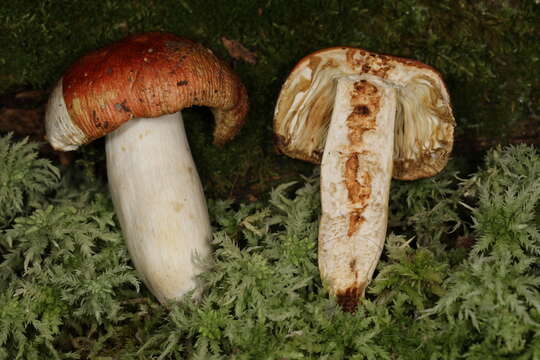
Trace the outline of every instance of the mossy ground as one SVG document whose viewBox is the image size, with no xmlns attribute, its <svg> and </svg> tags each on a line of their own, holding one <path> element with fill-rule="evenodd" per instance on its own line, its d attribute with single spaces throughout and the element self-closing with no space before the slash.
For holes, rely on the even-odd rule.
<svg viewBox="0 0 540 360">
<path fill-rule="evenodd" d="M 132 267 L 103 181 L 73 167 L 60 171 L 37 154 L 37 144 L 0 136 L 0 325 L 0 360 L 84 359 L 93 360 L 237 359 L 418 360 L 482 360 L 489 359 L 536 360 L 540 358 L 540 217 L 540 153 L 530 146 L 499 147 L 490 151 L 479 171 L 458 179 L 455 161 L 434 178 L 395 183 L 390 203 L 389 234 L 375 276 L 355 313 L 344 312 L 323 286 L 317 266 L 317 231 L 321 209 L 318 176 L 279 186 L 268 194 L 268 200 L 241 204 L 220 200 L 208 202 L 214 231 L 212 257 L 203 263 L 207 269 L 199 277 L 204 296 L 196 302 L 189 296 L 174 304 L 162 307 L 142 283 Z"/>
<path fill-rule="evenodd" d="M 534 0 L 468 1 L 441 0 L 339 1 L 230 0 L 226 1 L 154 0 L 97 1 L 93 0 L 16 0 L 1 2 L 0 14 L 0 94 L 15 91 L 21 87 L 48 90 L 72 62 L 86 53 L 131 33 L 154 30 L 169 31 L 201 42 L 231 64 L 246 84 L 250 95 L 251 109 L 247 124 L 238 138 L 223 150 L 211 146 L 211 113 L 199 107 L 185 112 L 191 146 L 209 196 L 243 198 L 260 194 L 275 184 L 311 171 L 312 166 L 284 158 L 275 152 L 272 140 L 272 115 L 278 92 L 289 71 L 300 58 L 313 51 L 329 46 L 346 45 L 420 60 L 437 68 L 446 79 L 453 101 L 458 126 L 455 153 L 475 162 L 489 145 L 508 142 L 510 138 L 527 137 L 527 132 L 539 126 L 540 68 L 540 5 Z M 221 42 L 221 36 L 238 41 L 258 55 L 258 62 L 254 65 L 231 59 Z M 83 157 L 101 153 L 103 144 L 98 142 L 87 150 Z"/>
</svg>

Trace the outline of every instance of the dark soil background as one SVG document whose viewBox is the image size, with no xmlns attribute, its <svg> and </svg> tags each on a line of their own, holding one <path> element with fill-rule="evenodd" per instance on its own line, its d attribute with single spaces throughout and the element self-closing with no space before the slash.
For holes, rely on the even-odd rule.
<svg viewBox="0 0 540 360">
<path fill-rule="evenodd" d="M 91 0 L 16 0 L 2 2 L 0 10 L 0 132 L 43 140 L 42 120 L 44 107 L 50 90 L 66 68 L 81 55 L 133 33 L 158 30 L 172 32 L 201 42 L 233 66 L 248 88 L 251 105 L 248 121 L 238 138 L 221 150 L 211 145 L 212 115 L 206 108 L 194 108 L 184 111 L 190 142 L 208 197 L 253 201 L 274 185 L 311 173 L 314 166 L 289 159 L 277 153 L 273 144 L 272 127 L 273 110 L 281 85 L 296 62 L 308 53 L 330 46 L 350 46 L 419 60 L 437 68 L 446 80 L 453 102 L 457 124 L 454 157 L 464 158 L 463 165 L 469 170 L 476 166 L 486 150 L 496 144 L 540 143 L 540 3 L 534 0 L 428 1 L 424 0 L 348 1 L 230 0 L 226 1 L 152 0 L 95 1 Z M 75 153 L 59 154 L 44 145 L 41 150 L 64 166 L 82 165 L 98 160 L 97 173 L 106 176 L 101 165 L 104 157 L 103 141 L 96 142 Z"/>
</svg>

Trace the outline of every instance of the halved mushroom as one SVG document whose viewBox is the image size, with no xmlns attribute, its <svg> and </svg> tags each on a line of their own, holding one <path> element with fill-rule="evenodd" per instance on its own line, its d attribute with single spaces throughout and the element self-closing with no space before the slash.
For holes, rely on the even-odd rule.
<svg viewBox="0 0 540 360">
<path fill-rule="evenodd" d="M 107 172 L 113 201 L 130 254 L 137 270 L 154 295 L 162 302 L 178 299 L 195 286 L 195 276 L 200 270 L 194 262 L 196 256 L 205 257 L 209 252 L 210 225 L 203 191 L 186 137 L 180 110 L 193 105 L 211 106 L 215 118 L 214 143 L 222 144 L 233 138 L 242 126 L 248 107 L 246 90 L 238 78 L 226 64 L 215 57 L 210 50 L 190 40 L 166 33 L 146 33 L 132 36 L 91 53 L 78 60 L 59 81 L 50 98 L 46 114 L 47 139 L 56 150 L 69 151 L 106 134 Z"/>
<path fill-rule="evenodd" d="M 390 179 L 412 180 L 432 176 L 441 171 L 447 163 L 453 144 L 453 132 L 455 124 L 449 97 L 441 76 L 432 68 L 417 61 L 377 54 L 354 48 L 337 47 L 318 51 L 302 59 L 293 70 L 283 86 L 277 102 L 274 118 L 274 129 L 277 145 L 280 151 L 294 158 L 321 164 L 321 183 L 322 215 L 319 233 L 319 266 L 323 280 L 345 310 L 354 311 L 372 276 L 382 251 L 386 232 Z"/>
</svg>

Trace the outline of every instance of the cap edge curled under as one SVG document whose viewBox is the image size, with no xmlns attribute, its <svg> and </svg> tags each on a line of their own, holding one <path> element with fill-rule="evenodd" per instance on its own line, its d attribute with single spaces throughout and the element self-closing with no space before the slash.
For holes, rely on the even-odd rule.
<svg viewBox="0 0 540 360">
<path fill-rule="evenodd" d="M 64 151 L 69 151 L 76 150 L 79 146 L 88 142 L 88 137 L 72 120 L 67 109 L 63 94 L 63 80 L 61 77 L 50 96 L 47 106 L 45 116 L 46 139 L 55 150 Z"/>
</svg>

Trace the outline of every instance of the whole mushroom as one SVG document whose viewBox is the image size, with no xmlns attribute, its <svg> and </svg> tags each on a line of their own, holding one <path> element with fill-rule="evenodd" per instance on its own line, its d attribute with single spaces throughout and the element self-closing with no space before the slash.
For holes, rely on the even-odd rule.
<svg viewBox="0 0 540 360">
<path fill-rule="evenodd" d="M 187 141 L 180 110 L 193 105 L 210 106 L 215 119 L 214 144 L 221 145 L 232 139 L 243 125 L 248 106 L 246 90 L 239 79 L 225 63 L 215 57 L 211 51 L 196 42 L 167 33 L 154 32 L 131 36 L 82 57 L 69 68 L 52 92 L 46 111 L 46 137 L 55 149 L 65 151 L 73 150 L 106 134 L 106 149 L 109 186 L 115 208 L 130 255 L 138 272 L 152 293 L 163 303 L 178 299 L 196 286 L 195 277 L 200 271 L 197 258 L 209 255 L 210 224 L 203 190 Z"/>
<path fill-rule="evenodd" d="M 335 47 L 316 52 L 302 59 L 293 70 L 282 87 L 274 113 L 274 128 L 277 146 L 281 152 L 295 158 L 321 164 L 321 192 L 322 214 L 320 225 L 318 261 L 322 279 L 342 307 L 348 311 L 354 311 L 373 274 L 383 249 L 386 234 L 390 183 L 392 179 L 411 180 L 433 176 L 446 166 L 453 144 L 453 132 L 455 124 L 448 93 L 441 77 L 434 69 L 417 61 L 372 53 L 361 49 L 345 47 Z"/>
</svg>

